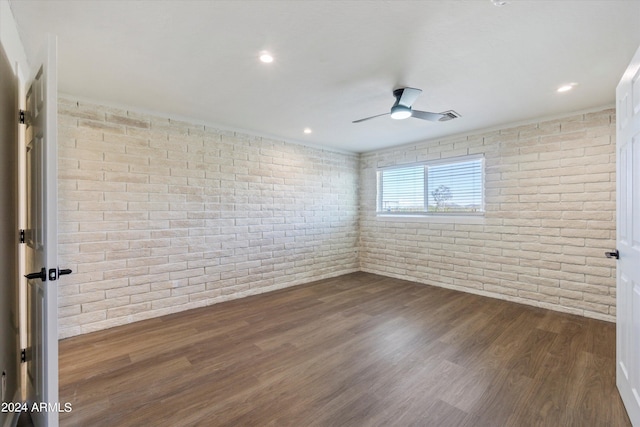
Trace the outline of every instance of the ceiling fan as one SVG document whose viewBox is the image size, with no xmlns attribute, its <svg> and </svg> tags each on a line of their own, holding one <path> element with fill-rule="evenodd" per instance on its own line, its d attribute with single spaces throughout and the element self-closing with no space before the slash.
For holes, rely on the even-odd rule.
<svg viewBox="0 0 640 427">
<path fill-rule="evenodd" d="M 431 121 L 448 121 L 461 116 L 453 110 L 446 111 L 442 113 L 437 113 L 415 110 L 410 108 L 422 91 L 421 89 L 405 87 L 393 90 L 393 94 L 396 100 L 391 108 L 390 112 L 369 117 L 353 121 L 353 123 L 358 123 L 378 117 L 390 115 L 392 119 L 401 120 L 411 117 Z"/>
</svg>

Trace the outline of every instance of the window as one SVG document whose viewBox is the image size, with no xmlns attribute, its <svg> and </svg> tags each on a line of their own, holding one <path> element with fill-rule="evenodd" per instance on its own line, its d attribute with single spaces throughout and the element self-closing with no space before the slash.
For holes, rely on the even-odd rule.
<svg viewBox="0 0 640 427">
<path fill-rule="evenodd" d="M 378 171 L 378 198 L 377 213 L 382 214 L 423 215 L 476 215 L 484 213 L 484 157 L 467 156 L 460 158 L 451 159 L 444 161 L 421 163 L 398 167 L 385 168 Z"/>
</svg>

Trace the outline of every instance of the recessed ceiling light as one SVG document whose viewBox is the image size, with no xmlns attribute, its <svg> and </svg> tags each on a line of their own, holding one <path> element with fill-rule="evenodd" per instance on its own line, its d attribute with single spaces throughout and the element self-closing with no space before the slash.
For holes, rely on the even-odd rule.
<svg viewBox="0 0 640 427">
<path fill-rule="evenodd" d="M 266 63 L 272 63 L 274 60 L 273 56 L 268 52 L 266 51 L 261 51 L 260 54 L 259 58 L 261 62 Z"/>
<path fill-rule="evenodd" d="M 503 6 L 507 4 L 508 4 L 508 2 L 504 0 L 491 0 L 493 4 L 493 5 L 498 6 Z"/>
<path fill-rule="evenodd" d="M 557 92 L 562 93 L 562 92 L 566 92 L 571 90 L 578 84 L 576 83 L 570 83 L 560 86 L 557 90 Z"/>
<path fill-rule="evenodd" d="M 302 131 L 306 134 L 311 134 L 312 132 L 313 131 L 309 128 L 306 128 Z"/>
</svg>

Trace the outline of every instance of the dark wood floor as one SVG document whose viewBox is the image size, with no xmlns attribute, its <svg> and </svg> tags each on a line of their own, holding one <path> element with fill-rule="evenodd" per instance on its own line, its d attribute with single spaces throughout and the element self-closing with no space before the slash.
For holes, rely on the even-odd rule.
<svg viewBox="0 0 640 427">
<path fill-rule="evenodd" d="M 65 340 L 60 343 L 60 402 L 72 402 L 73 412 L 61 414 L 61 426 L 507 426 L 631 426 L 615 387 L 615 324 L 364 273 L 354 274 L 159 318 Z"/>
</svg>

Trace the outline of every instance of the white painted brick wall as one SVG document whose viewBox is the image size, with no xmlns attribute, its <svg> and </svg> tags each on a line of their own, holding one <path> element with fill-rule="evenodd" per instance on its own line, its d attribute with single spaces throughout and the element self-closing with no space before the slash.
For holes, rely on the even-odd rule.
<svg viewBox="0 0 640 427">
<path fill-rule="evenodd" d="M 606 110 L 465 137 L 433 141 L 361 155 L 360 243 L 359 248 L 361 270 L 592 317 L 611 321 L 615 321 L 615 262 L 604 258 L 604 251 L 615 248 L 615 111 Z M 376 167 L 478 153 L 484 153 L 486 160 L 486 213 L 481 223 L 422 221 L 376 217 Z"/>
<path fill-rule="evenodd" d="M 464 137 L 443 139 L 360 155 L 346 155 L 83 102 L 62 96 L 59 105 L 59 222 L 60 264 L 75 270 L 60 283 L 60 337 L 66 337 L 324 278 L 361 270 L 607 320 L 615 320 L 615 263 L 603 257 L 603 252 L 615 246 L 615 159 L 614 110 L 608 110 Z M 486 157 L 486 214 L 481 223 L 403 220 L 375 217 L 376 167 L 481 153 Z"/>
<path fill-rule="evenodd" d="M 62 338 L 323 278 L 358 271 L 358 156 L 339 153 L 218 130 L 199 125 L 81 102 L 62 95 L 59 102 L 59 222 L 60 264 L 75 271 L 61 282 L 59 298 L 59 329 Z"/>
</svg>

